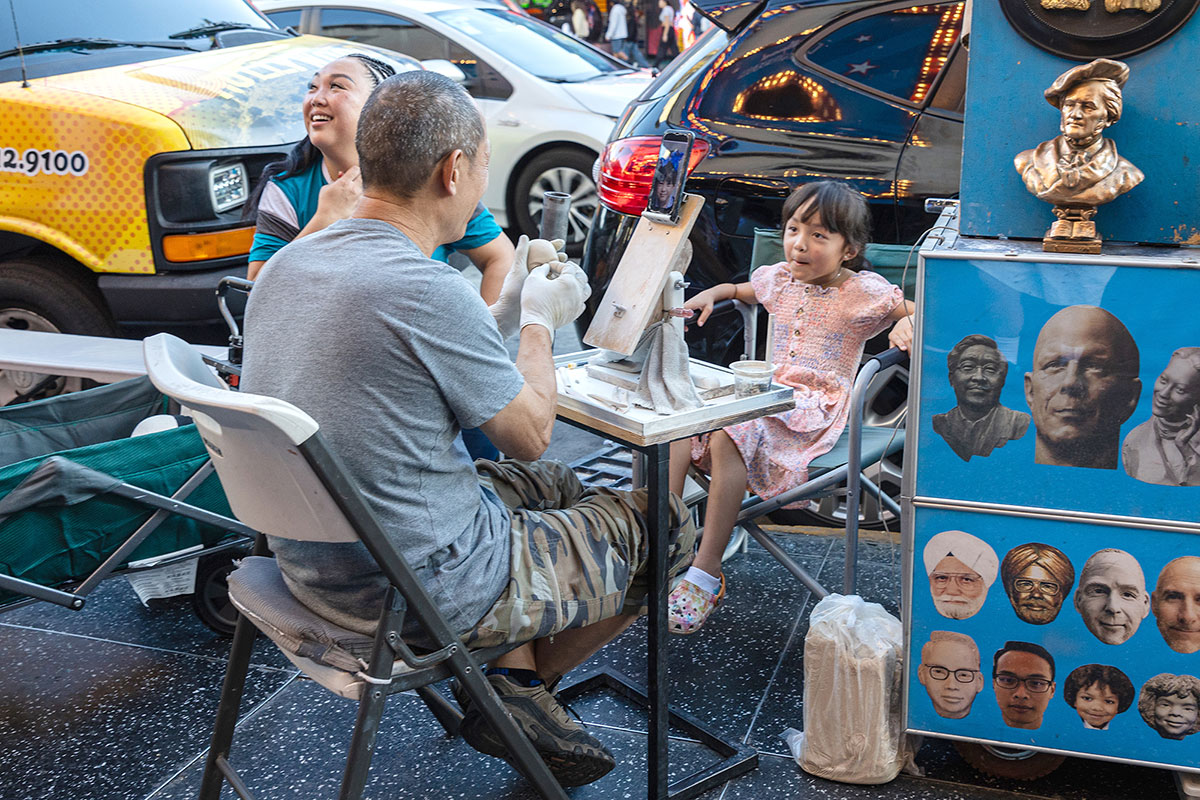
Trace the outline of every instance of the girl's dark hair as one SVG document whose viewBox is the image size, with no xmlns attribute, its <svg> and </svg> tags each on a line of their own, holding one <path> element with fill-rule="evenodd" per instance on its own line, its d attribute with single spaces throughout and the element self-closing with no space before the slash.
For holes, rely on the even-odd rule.
<svg viewBox="0 0 1200 800">
<path fill-rule="evenodd" d="M 1118 668 L 1106 665 L 1090 664 L 1076 668 L 1067 676 L 1064 688 L 1064 699 L 1069 706 L 1075 707 L 1078 693 L 1094 684 L 1108 688 L 1118 699 L 1118 713 L 1122 713 L 1132 706 L 1135 695 L 1135 690 L 1129 678 Z"/>
<path fill-rule="evenodd" d="M 309 169 L 321 156 L 320 152 L 305 135 L 282 160 L 269 163 L 265 166 L 249 199 L 243 207 L 242 220 L 256 218 L 262 193 L 272 178 L 297 175 Z M 353 58 L 360 62 L 371 79 L 373 89 L 379 85 L 383 80 L 396 74 L 395 66 L 367 54 L 355 52 L 338 58 Z"/>
<path fill-rule="evenodd" d="M 807 222 L 816 214 L 820 215 L 821 222 L 829 231 L 842 235 L 849 246 L 857 250 L 856 256 L 846 262 L 846 266 L 854 271 L 861 268 L 866 245 L 870 237 L 870 213 L 865 199 L 862 194 L 847 184 L 836 181 L 821 181 L 802 185 L 792 192 L 783 205 L 781 226 L 785 228 L 796 211 L 813 201 L 801 221 Z"/>
</svg>

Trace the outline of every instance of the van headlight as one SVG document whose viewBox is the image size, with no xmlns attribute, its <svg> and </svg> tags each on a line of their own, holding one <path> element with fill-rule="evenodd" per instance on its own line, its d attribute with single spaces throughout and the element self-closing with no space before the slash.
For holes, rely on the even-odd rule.
<svg viewBox="0 0 1200 800">
<path fill-rule="evenodd" d="M 210 168 L 208 175 L 209 193 L 215 212 L 220 213 L 244 204 L 249 194 L 249 184 L 244 163 L 238 162 Z"/>
</svg>

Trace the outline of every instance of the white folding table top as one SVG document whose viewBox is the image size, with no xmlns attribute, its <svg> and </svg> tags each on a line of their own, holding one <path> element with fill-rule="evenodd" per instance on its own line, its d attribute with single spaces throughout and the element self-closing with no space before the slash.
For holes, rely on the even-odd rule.
<svg viewBox="0 0 1200 800">
<path fill-rule="evenodd" d="M 99 337 L 54 333 L 0 329 L 0 370 L 10 370 L 42 374 L 89 378 L 101 383 L 110 383 L 145 374 L 141 340 Z M 196 344 L 197 350 L 206 355 L 224 359 L 227 355 L 227 347 Z"/>
</svg>

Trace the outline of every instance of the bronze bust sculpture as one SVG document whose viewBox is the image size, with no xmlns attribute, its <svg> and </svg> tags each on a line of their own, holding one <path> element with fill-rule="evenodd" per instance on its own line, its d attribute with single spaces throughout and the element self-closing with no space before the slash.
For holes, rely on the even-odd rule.
<svg viewBox="0 0 1200 800">
<path fill-rule="evenodd" d="M 1144 177 L 1140 170 L 1118 154 L 1114 142 L 1103 137 L 1103 129 L 1119 121 L 1122 111 L 1121 90 L 1129 75 L 1129 69 L 1124 63 L 1106 59 L 1098 59 L 1063 72 L 1044 93 L 1047 101 L 1060 109 L 1060 136 L 1018 154 L 1013 161 L 1027 189 L 1037 197 L 1053 204 L 1056 219 L 1043 239 L 1043 249 L 1052 252 L 1100 253 L 1100 242 L 1092 219 L 1098 206 L 1109 202 L 1138 185 Z"/>
</svg>

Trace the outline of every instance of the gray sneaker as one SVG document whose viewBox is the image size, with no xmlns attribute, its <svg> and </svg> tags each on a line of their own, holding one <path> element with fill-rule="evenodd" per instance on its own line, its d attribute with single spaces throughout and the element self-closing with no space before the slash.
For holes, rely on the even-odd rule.
<svg viewBox="0 0 1200 800">
<path fill-rule="evenodd" d="M 505 675 L 488 675 L 487 679 L 498 694 L 504 707 L 513 717 L 522 731 L 533 743 L 537 751 L 561 785 L 569 787 L 591 783 L 608 773 L 615 765 L 615 759 L 599 740 L 588 734 L 578 722 L 571 718 L 563 707 L 544 685 L 529 687 L 520 686 Z M 471 697 L 455 680 L 451 691 L 465 714 L 459 732 L 471 747 L 490 756 L 502 758 L 515 765 L 508 748 L 476 709 L 472 708 Z"/>
</svg>

